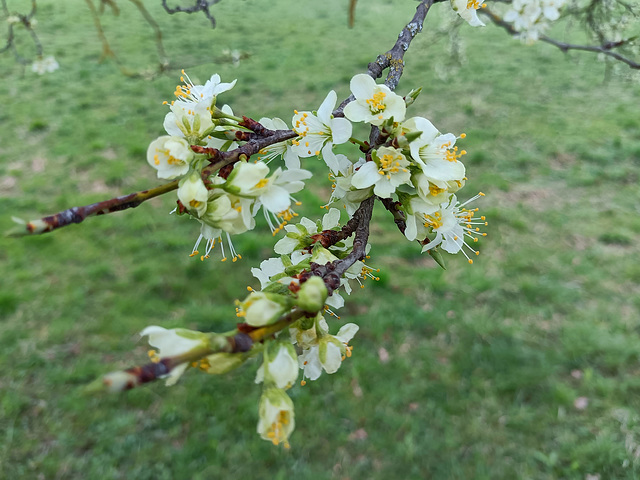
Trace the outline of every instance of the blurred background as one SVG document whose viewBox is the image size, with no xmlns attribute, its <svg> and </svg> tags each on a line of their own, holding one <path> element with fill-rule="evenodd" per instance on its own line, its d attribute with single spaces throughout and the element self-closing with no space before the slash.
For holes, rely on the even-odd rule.
<svg viewBox="0 0 640 480">
<path fill-rule="evenodd" d="M 399 94 L 422 85 L 424 91 L 407 115 L 428 117 L 442 132 L 464 133 L 468 184 L 458 195 L 463 200 L 482 190 L 487 195 L 476 204 L 490 221 L 475 264 L 446 255 L 447 272 L 403 237 L 379 203 L 375 208 L 370 265 L 381 269 L 380 280 L 356 289 L 331 325 L 333 333 L 346 321 L 360 324 L 352 355 L 335 374 L 290 391 L 296 407 L 296 427 L 289 452 L 272 446 L 255 433 L 260 388 L 254 385 L 255 363 L 221 378 L 190 370 L 172 389 L 159 382 L 119 395 L 88 398 L 80 389 L 103 373 L 146 362 L 147 345 L 137 335 L 147 325 L 225 331 L 235 326 L 234 299 L 244 297 L 247 285 L 260 286 L 249 270 L 273 254 L 274 240 L 263 221 L 253 232 L 233 238 L 242 261 L 221 263 L 217 255 L 204 262 L 188 256 L 200 230 L 196 222 L 167 215 L 176 202 L 172 193 L 135 209 L 97 218 L 40 237 L 0 240 L 0 478 L 182 479 L 249 478 L 619 479 L 640 477 L 640 264 L 639 260 L 640 74 L 621 66 L 608 66 L 591 53 L 563 53 L 547 44 L 523 45 L 495 27 L 473 28 L 463 25 L 456 43 L 438 32 L 452 23 L 449 4 L 437 4 L 407 54 Z M 111 59 L 100 63 L 101 46 L 85 1 L 39 1 L 37 31 L 46 49 L 61 64 L 58 71 L 40 76 L 19 66 L 8 53 L 0 58 L 0 231 L 12 228 L 11 216 L 29 219 L 161 184 L 146 161 L 146 146 L 158 136 L 182 66 L 196 83 L 218 72 L 224 81 L 239 80 L 235 88 L 221 97 L 239 115 L 291 118 L 294 110 L 315 110 L 331 88 L 345 99 L 351 77 L 392 46 L 400 30 L 412 18 L 416 2 L 404 0 L 359 1 L 354 29 L 347 28 L 348 2 L 224 1 L 214 7 L 216 29 L 201 15 L 166 15 L 157 1 L 146 3 L 162 30 L 172 69 L 156 78 L 128 78 Z M 132 3 L 120 2 L 121 14 L 102 16 L 105 33 L 126 69 L 151 72 L 158 60 L 152 32 Z M 331 190 L 322 162 L 308 158 L 302 165 L 318 173 L 302 193 L 300 213 L 316 219 Z M 31 44 L 23 38 L 18 45 L 28 53 Z M 237 49 L 240 63 L 229 61 Z"/>
</svg>

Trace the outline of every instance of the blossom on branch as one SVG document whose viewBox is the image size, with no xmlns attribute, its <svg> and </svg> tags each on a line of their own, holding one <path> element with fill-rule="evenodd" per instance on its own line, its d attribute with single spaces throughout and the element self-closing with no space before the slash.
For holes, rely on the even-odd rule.
<svg viewBox="0 0 640 480">
<path fill-rule="evenodd" d="M 186 138 L 192 144 L 196 144 L 214 130 L 215 126 L 212 120 L 211 111 L 209 102 L 205 100 L 196 104 L 181 102 L 174 102 L 170 107 L 171 111 L 166 114 L 163 125 L 167 133 L 173 136 Z"/>
<path fill-rule="evenodd" d="M 300 135 L 299 139 L 295 140 L 293 149 L 294 153 L 303 158 L 314 156 L 318 156 L 323 159 L 332 172 L 337 173 L 339 169 L 339 165 L 335 155 L 332 150 L 333 146 L 346 143 L 352 135 L 352 125 L 346 118 L 333 118 L 332 113 L 337 101 L 337 94 L 332 90 L 323 101 L 316 114 L 308 111 L 296 112 L 292 120 L 293 130 Z"/>
<path fill-rule="evenodd" d="M 207 203 L 209 193 L 201 178 L 200 174 L 194 171 L 188 176 L 182 179 L 177 194 L 180 201 L 187 209 L 198 217 L 202 216 L 207 210 Z"/>
<path fill-rule="evenodd" d="M 158 352 L 153 350 L 149 352 L 151 359 L 156 362 L 162 358 L 171 357 L 182 356 L 208 347 L 208 337 L 205 333 L 180 328 L 176 329 L 167 329 L 157 326 L 148 326 L 139 334 L 142 336 L 148 336 L 148 341 L 151 346 L 157 348 Z M 166 376 L 166 385 L 170 386 L 176 383 L 189 365 L 189 361 L 184 361 L 173 368 Z"/>
<path fill-rule="evenodd" d="M 243 317 L 246 323 L 254 327 L 259 327 L 268 325 L 274 323 L 286 311 L 291 307 L 291 300 L 283 295 L 252 291 L 243 302 L 238 302 L 238 310 L 236 314 L 239 317 Z"/>
<path fill-rule="evenodd" d="M 299 370 L 297 355 L 293 346 L 289 340 L 272 342 L 274 341 L 265 342 L 265 347 L 263 353 L 264 361 L 257 371 L 255 381 L 255 383 L 260 383 L 264 381 L 265 385 L 270 385 L 282 389 L 289 389 L 296 381 L 298 376 Z"/>
<path fill-rule="evenodd" d="M 372 153 L 372 161 L 366 163 L 360 167 L 358 171 L 354 173 L 351 182 L 354 187 L 358 189 L 368 188 L 374 185 L 374 194 L 383 198 L 390 198 L 398 186 L 405 184 L 411 185 L 411 175 L 408 168 L 410 163 L 402 153 L 402 152 L 392 147 L 382 147 Z"/>
<path fill-rule="evenodd" d="M 323 369 L 327 374 L 333 374 L 338 370 L 345 357 L 350 357 L 352 348 L 347 344 L 355 335 L 359 329 L 358 325 L 351 323 L 343 325 L 335 336 L 329 334 L 329 328 L 323 316 L 319 315 L 311 329 L 303 330 L 295 328 L 290 329 L 292 340 L 303 350 L 298 359 L 299 366 L 304 372 L 304 377 L 313 381 L 320 377 Z"/>
<path fill-rule="evenodd" d="M 340 217 L 340 211 L 336 209 L 332 208 L 323 217 L 321 222 L 315 222 L 303 216 L 297 224 L 289 224 L 283 228 L 288 232 L 282 239 L 277 242 L 274 248 L 275 252 L 281 255 L 286 254 L 290 254 L 296 250 L 304 249 L 312 245 L 314 241 L 311 236 L 317 234 L 319 231 L 333 229 L 338 226 Z"/>
<path fill-rule="evenodd" d="M 263 162 L 250 163 L 246 162 L 238 162 L 222 188 L 239 196 L 256 198 L 265 209 L 277 215 L 284 216 L 291 204 L 291 193 L 295 193 L 303 189 L 305 184 L 301 181 L 312 177 L 311 172 L 301 169 L 283 170 L 279 167 L 268 179 L 269 167 Z"/>
<path fill-rule="evenodd" d="M 420 167 L 427 180 L 440 188 L 444 188 L 445 182 L 462 182 L 465 178 L 465 165 L 458 159 L 467 153 L 463 150 L 458 153 L 458 148 L 454 146 L 457 139 L 452 133 L 441 135 L 429 120 L 421 117 L 415 117 L 406 122 L 422 132 L 420 136 L 410 144 L 411 157 Z"/>
<path fill-rule="evenodd" d="M 454 11 L 471 26 L 486 26 L 477 16 L 477 10 L 486 6 L 483 2 L 482 4 L 477 0 L 449 0 Z"/>
<path fill-rule="evenodd" d="M 561 16 L 559 11 L 564 5 L 567 0 L 514 0 L 511 4 L 510 8 L 504 15 L 503 20 L 512 24 L 514 29 L 519 32 L 518 37 L 527 44 L 531 44 L 538 40 L 541 34 L 549 28 L 551 22 L 556 20 Z"/>
<path fill-rule="evenodd" d="M 459 203 L 455 195 L 451 195 L 449 201 L 442 204 L 438 207 L 429 204 L 418 199 L 412 199 L 408 208 L 409 216 L 405 233 L 408 239 L 422 238 L 426 234 L 431 233 L 435 234 L 435 238 L 423 245 L 422 252 L 441 246 L 447 252 L 453 254 L 462 252 L 471 265 L 473 261 L 464 249 L 475 255 L 479 255 L 478 251 L 474 249 L 465 241 L 465 237 L 472 239 L 472 242 L 477 242 L 479 237 L 486 236 L 486 233 L 480 232 L 479 225 L 487 226 L 485 216 L 474 217 L 478 209 L 466 209 L 466 205 L 484 195 L 480 193 L 463 203 Z"/>
<path fill-rule="evenodd" d="M 189 103 L 197 104 L 204 101 L 209 103 L 210 108 L 215 102 L 217 95 L 230 90 L 235 86 L 237 79 L 230 83 L 222 83 L 219 74 L 213 74 L 207 82 L 203 85 L 195 85 L 183 69 L 180 79 L 183 84 L 176 87 L 174 94 L 177 98 L 176 102 Z"/>
<path fill-rule="evenodd" d="M 350 89 L 356 99 L 345 106 L 344 111 L 345 117 L 354 122 L 364 122 L 378 126 L 388 119 L 393 118 L 395 122 L 400 122 L 404 119 L 406 111 L 406 105 L 404 99 L 390 90 L 385 84 L 377 84 L 373 78 L 366 74 L 357 74 L 351 79 Z"/>
<path fill-rule="evenodd" d="M 286 449 L 290 446 L 288 440 L 295 427 L 295 420 L 293 403 L 284 390 L 272 387 L 264 390 L 259 403 L 259 421 L 257 427 L 258 434 L 264 439 L 270 441 L 276 446 L 282 444 Z"/>
<path fill-rule="evenodd" d="M 188 142 L 183 138 L 172 136 L 160 136 L 150 144 L 147 151 L 147 161 L 157 172 L 158 178 L 171 179 L 186 174 L 189 169 L 189 165 L 195 155 L 191 149 Z"/>
<path fill-rule="evenodd" d="M 261 160 L 266 160 L 265 163 L 269 163 L 274 158 L 281 155 L 287 169 L 300 169 L 300 159 L 293 147 L 293 140 L 288 140 L 283 142 L 273 144 L 266 147 L 261 150 L 259 154 L 264 155 Z M 285 130 L 290 129 L 282 119 L 276 117 L 272 119 L 264 117 L 259 120 L 260 124 L 271 130 Z"/>
</svg>

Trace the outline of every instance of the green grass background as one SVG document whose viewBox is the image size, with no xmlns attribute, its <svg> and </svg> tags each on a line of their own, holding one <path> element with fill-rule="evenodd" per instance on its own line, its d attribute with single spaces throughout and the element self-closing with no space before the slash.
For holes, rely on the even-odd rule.
<svg viewBox="0 0 640 480">
<path fill-rule="evenodd" d="M 0 478 L 15 479 L 140 479 L 285 478 L 583 479 L 590 474 L 605 479 L 640 478 L 640 269 L 638 240 L 640 231 L 640 129 L 638 73 L 619 68 L 607 77 L 605 65 L 590 53 L 565 55 L 548 45 L 524 46 L 495 28 L 461 28 L 465 62 L 452 68 L 447 40 L 432 33 L 447 19 L 445 3 L 435 6 L 406 57 L 406 71 L 398 90 L 425 87 L 409 114 L 427 116 L 444 132 L 464 133 L 468 183 L 461 197 L 485 191 L 480 207 L 491 223 L 474 266 L 451 256 L 444 272 L 397 232 L 389 215 L 376 207 L 371 264 L 382 269 L 381 280 L 353 293 L 334 328 L 348 321 L 360 324 L 353 355 L 336 374 L 290 390 L 296 406 L 296 428 L 289 451 L 275 448 L 255 435 L 260 389 L 253 384 L 255 364 L 219 378 L 192 371 L 171 389 L 158 382 L 120 396 L 85 397 L 80 388 L 103 373 L 144 362 L 147 348 L 136 334 L 147 324 L 225 331 L 235 324 L 233 300 L 257 283 L 248 270 L 270 255 L 274 241 L 264 225 L 234 241 L 244 260 L 235 264 L 188 258 L 198 230 L 195 222 L 167 215 L 174 202 L 173 196 L 37 238 L 0 240 Z M 404 0 L 358 1 L 356 28 L 346 28 L 347 1 L 224 0 L 214 10 L 220 26 L 212 31 L 203 16 L 166 16 L 156 4 L 148 6 L 163 28 L 168 53 L 176 69 L 152 81 L 124 77 L 111 60 L 99 64 L 100 47 L 84 1 L 40 1 L 38 33 L 61 70 L 41 77 L 21 70 L 8 54 L 0 57 L 0 231 L 12 227 L 10 216 L 32 218 L 159 184 L 144 158 L 148 143 L 161 133 L 165 110 L 183 65 L 194 80 L 205 81 L 213 72 L 239 84 L 223 97 L 240 115 L 292 117 L 292 109 L 316 109 L 330 88 L 345 98 L 350 78 L 392 45 L 400 29 L 412 17 L 415 2 Z M 127 68 L 148 69 L 157 61 L 151 33 L 132 6 L 121 1 L 121 17 L 104 16 L 105 30 Z M 321 174 L 301 196 L 305 215 L 320 216 L 331 185 Z M 236 67 L 216 60 L 227 47 L 251 54 Z M 580 396 L 589 399 L 586 409 L 574 407 Z M 18 46 L 28 54 L 29 42 L 20 36 Z"/>
</svg>

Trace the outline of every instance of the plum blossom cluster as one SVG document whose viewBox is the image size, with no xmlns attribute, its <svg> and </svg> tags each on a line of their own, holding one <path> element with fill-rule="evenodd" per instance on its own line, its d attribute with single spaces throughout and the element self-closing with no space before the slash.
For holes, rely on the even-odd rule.
<svg viewBox="0 0 640 480">
<path fill-rule="evenodd" d="M 512 24 L 514 29 L 519 32 L 518 37 L 527 44 L 531 44 L 538 40 L 540 36 L 549 28 L 551 22 L 556 21 L 560 16 L 560 10 L 566 2 L 566 0 L 513 0 L 508 11 L 504 15 L 504 20 Z"/>
<path fill-rule="evenodd" d="M 310 178 L 312 173 L 298 168 L 286 168 L 292 165 L 300 166 L 296 156 L 286 156 L 285 169 L 277 168 L 273 172 L 265 161 L 250 162 L 246 159 L 235 163 L 232 170 L 210 169 L 209 155 L 205 153 L 211 149 L 224 152 L 238 148 L 238 133 L 248 133 L 249 129 L 240 125 L 242 119 L 234 116 L 228 104 L 218 108 L 218 96 L 232 88 L 237 82 L 223 83 L 218 75 L 214 75 L 203 85 L 195 85 L 183 71 L 182 84 L 177 86 L 174 94 L 178 98 L 169 104 L 170 111 L 166 114 L 163 126 L 168 135 L 159 137 L 150 144 L 147 151 L 147 161 L 157 172 L 159 178 L 179 180 L 177 213 L 189 215 L 200 223 L 200 234 L 192 251 L 191 256 L 200 255 L 201 260 L 209 257 L 217 242 L 222 250 L 222 261 L 227 258 L 222 240 L 223 235 L 227 238 L 230 254 L 234 261 L 241 257 L 234 249 L 230 235 L 243 233 L 255 228 L 255 216 L 261 208 L 274 233 L 295 216 L 291 208 L 292 194 L 301 190 L 304 186 L 303 180 Z M 270 120 L 271 125 L 284 122 L 278 119 Z"/>
<path fill-rule="evenodd" d="M 215 74 L 203 85 L 194 84 L 184 72 L 163 123 L 167 134 L 150 143 L 146 158 L 160 178 L 177 179 L 178 214 L 186 215 L 198 221 L 201 232 L 191 255 L 207 259 L 216 244 L 220 244 L 225 259 L 222 235 L 226 237 L 234 262 L 238 257 L 229 237 L 254 229 L 256 214 L 261 208 L 274 235 L 284 233 L 274 245 L 275 255 L 251 270 L 260 283 L 260 290 L 249 287 L 246 298 L 235 301 L 239 332 L 250 332 L 259 340 L 243 351 L 229 350 L 226 335 L 151 326 L 142 331 L 153 348 L 148 356 L 158 365 L 157 374 L 172 385 L 190 366 L 216 375 L 234 369 L 253 357 L 263 356 L 254 381 L 262 385 L 257 431 L 263 439 L 287 447 L 295 425 L 294 405 L 287 392 L 301 377 L 301 385 L 337 371 L 353 351 L 349 343 L 360 327 L 349 322 L 332 333 L 327 318 L 340 318 L 334 313 L 344 305 L 343 293 L 350 294 L 354 285 L 375 277 L 376 270 L 364 263 L 370 250 L 369 243 L 355 256 L 353 221 L 365 200 L 376 197 L 390 204 L 405 239 L 420 243 L 423 252 L 462 253 L 471 264 L 478 250 L 472 245 L 485 235 L 480 229 L 487 221 L 468 205 L 482 193 L 463 203 L 456 197 L 467 181 L 465 166 L 460 159 L 467 153 L 455 144 L 465 136 L 440 132 L 426 117 L 407 117 L 407 108 L 414 103 L 421 90 L 413 90 L 404 98 L 365 74 L 353 76 L 350 85 L 354 100 L 336 112 L 337 94 L 331 90 L 317 110 L 295 110 L 290 125 L 280 119 L 263 118 L 258 122 L 235 116 L 228 104 L 220 107 L 219 96 L 233 88 L 236 82 L 225 83 Z M 301 161 L 315 158 L 325 163 L 333 184 L 325 215 L 317 221 L 302 216 L 296 223 L 292 205 L 299 203 L 291 196 L 302 189 L 311 172 L 301 168 Z M 223 153 L 242 152 L 243 142 L 269 137 L 267 132 L 288 132 L 285 140 L 266 142 L 257 153 L 258 161 L 239 154 L 226 164 L 219 163 Z M 366 141 L 353 137 L 353 123 L 367 123 L 372 129 L 373 135 Z M 467 3 L 457 11 L 473 25 L 478 4 Z M 108 378 L 113 386 L 131 382 L 130 373 L 121 372 Z M 348 260 L 337 279 L 329 280 L 322 275 Z M 354 156 L 335 152 L 338 145 L 353 146 Z"/>
<path fill-rule="evenodd" d="M 370 150 L 356 162 L 343 161 L 335 178 L 330 204 L 341 204 L 350 212 L 354 211 L 361 200 L 372 195 L 382 198 L 397 199 L 398 208 L 403 211 L 406 224 L 404 234 L 409 241 L 420 240 L 423 253 L 439 247 L 451 254 L 461 253 L 473 264 L 472 257 L 480 253 L 471 246 L 483 235 L 480 227 L 487 224 L 484 216 L 476 216 L 477 209 L 466 208 L 469 202 L 459 203 L 455 194 L 464 186 L 467 179 L 465 166 L 460 159 L 467 153 L 455 144 L 464 134 L 457 137 L 451 133 L 442 133 L 425 117 L 405 118 L 407 101 L 391 91 L 384 85 L 378 85 L 369 75 L 356 75 L 351 81 L 351 90 L 356 99 L 345 107 L 344 114 L 352 122 L 367 122 L 378 127 L 381 146 Z"/>
</svg>

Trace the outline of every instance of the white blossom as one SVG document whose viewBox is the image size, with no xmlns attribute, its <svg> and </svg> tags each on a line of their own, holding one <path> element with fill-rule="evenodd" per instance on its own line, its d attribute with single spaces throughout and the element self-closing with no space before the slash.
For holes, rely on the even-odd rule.
<svg viewBox="0 0 640 480">
<path fill-rule="evenodd" d="M 455 147 L 456 137 L 450 133 L 441 135 L 429 120 L 421 117 L 415 117 L 406 122 L 422 133 L 417 139 L 410 143 L 410 149 L 412 158 L 421 168 L 427 179 L 433 183 L 457 181 L 462 182 L 465 177 L 465 165 L 458 159 L 466 153 L 465 150 L 460 151 Z"/>
<path fill-rule="evenodd" d="M 557 20 L 560 16 L 560 10 L 566 2 L 566 0 L 514 0 L 511 4 L 510 8 L 504 15 L 503 20 L 512 24 L 514 29 L 519 32 L 518 37 L 524 42 L 530 44 L 538 40 L 545 30 L 549 28 L 551 22 Z"/>
<path fill-rule="evenodd" d="M 356 99 L 345 106 L 344 111 L 345 117 L 354 122 L 365 122 L 377 126 L 381 125 L 384 121 L 393 117 L 395 122 L 400 122 L 404 120 L 406 109 L 406 105 L 404 99 L 390 90 L 385 84 L 377 84 L 373 78 L 366 74 L 357 74 L 351 79 L 350 89 Z"/>
<path fill-rule="evenodd" d="M 462 252 L 469 262 L 474 263 L 463 248 L 478 256 L 479 252 L 475 250 L 465 241 L 465 236 L 475 242 L 482 236 L 486 236 L 486 233 L 481 233 L 478 225 L 487 225 L 484 216 L 476 217 L 477 208 L 469 210 L 464 206 L 485 194 L 480 193 L 462 204 L 458 202 L 456 196 L 452 195 L 448 203 L 443 203 L 437 211 L 422 216 L 423 225 L 435 234 L 435 238 L 423 246 L 422 253 L 438 246 L 449 253 L 454 254 Z"/>
<path fill-rule="evenodd" d="M 266 209 L 276 214 L 286 211 L 291 206 L 291 194 L 299 191 L 305 186 L 302 181 L 311 177 L 311 172 L 301 169 L 283 170 L 279 168 L 275 170 L 271 176 L 267 177 L 269 170 L 268 166 L 262 162 L 251 163 L 247 162 L 237 162 L 224 187 L 228 191 L 238 195 L 257 198 Z"/>
<path fill-rule="evenodd" d="M 262 149 L 259 153 L 265 157 L 262 157 L 267 163 L 277 156 L 282 156 L 287 169 L 300 169 L 300 160 L 298 155 L 293 147 L 293 140 L 287 140 L 285 141 L 270 145 Z M 277 117 L 272 119 L 264 117 L 259 120 L 259 123 L 271 130 L 288 130 L 289 128 L 283 120 Z"/>
<path fill-rule="evenodd" d="M 186 354 L 196 349 L 206 347 L 208 343 L 206 334 L 200 332 L 183 329 L 167 329 L 157 326 L 148 326 L 139 334 L 142 336 L 148 336 L 148 341 L 151 346 L 157 348 L 158 352 L 152 352 L 152 359 L 157 359 L 178 356 Z M 187 361 L 174 367 L 166 377 L 166 385 L 170 386 L 176 383 L 189 365 Z"/>
<path fill-rule="evenodd" d="M 203 215 L 207 209 L 207 202 L 209 193 L 201 178 L 200 174 L 194 171 L 192 174 L 182 179 L 179 186 L 177 194 L 180 201 L 189 211 L 199 217 Z"/>
<path fill-rule="evenodd" d="M 38 59 L 33 62 L 32 67 L 32 71 L 41 75 L 45 73 L 51 73 L 59 69 L 59 65 L 53 56 L 46 56 L 48 57 Z"/>
<path fill-rule="evenodd" d="M 380 147 L 372 156 L 373 161 L 367 162 L 359 168 L 352 178 L 352 184 L 355 188 L 362 189 L 374 186 L 374 194 L 383 198 L 390 198 L 400 184 L 406 184 L 411 185 L 411 175 L 408 169 L 410 163 L 402 153 L 402 152 L 392 147 Z"/>
<path fill-rule="evenodd" d="M 172 136 L 184 137 L 191 143 L 196 143 L 206 137 L 214 128 L 209 101 L 206 99 L 196 104 L 184 102 L 174 102 L 170 107 L 171 111 L 166 115 L 163 125 L 167 133 Z"/>
<path fill-rule="evenodd" d="M 308 111 L 296 112 L 292 120 L 293 129 L 301 137 L 293 142 L 293 150 L 299 157 L 303 158 L 320 155 L 332 172 L 337 173 L 339 169 L 339 165 L 335 155 L 332 150 L 333 146 L 347 142 L 352 135 L 352 125 L 346 118 L 333 118 L 332 113 L 337 101 L 337 94 L 332 90 L 323 101 L 316 114 Z"/>
<path fill-rule="evenodd" d="M 481 4 L 478 0 L 450 0 L 451 5 L 453 9 L 460 17 L 466 21 L 472 26 L 485 26 L 485 24 L 478 18 L 477 13 L 477 9 L 483 8 L 485 4 Z"/>
<path fill-rule="evenodd" d="M 213 74 L 207 82 L 203 85 L 195 85 L 183 69 L 182 74 L 180 79 L 183 85 L 178 85 L 174 93 L 177 98 L 176 102 L 197 104 L 201 102 L 208 103 L 207 107 L 210 107 L 218 95 L 231 89 L 235 86 L 237 79 L 230 83 L 222 83 L 219 74 Z"/>
<path fill-rule="evenodd" d="M 270 441 L 275 445 L 282 444 L 285 448 L 289 448 L 289 444 L 288 440 L 295 427 L 294 410 L 293 403 L 284 390 L 276 388 L 268 388 L 264 390 L 260 400 L 259 409 L 259 421 L 257 427 L 258 434 L 264 439 Z"/>
<path fill-rule="evenodd" d="M 260 383 L 264 381 L 267 385 L 272 384 L 281 389 L 288 389 L 294 384 L 298 376 L 299 370 L 297 355 L 293 346 L 290 342 L 279 341 L 277 342 L 267 342 L 265 349 L 264 362 L 259 368 L 256 375 L 255 383 Z"/>
<path fill-rule="evenodd" d="M 335 373 L 339 368 L 344 357 L 351 355 L 351 348 L 348 343 L 358 331 L 359 327 L 353 323 L 348 323 L 342 327 L 335 336 L 328 334 L 328 328 L 325 332 L 319 327 L 320 335 L 307 344 L 302 353 L 298 358 L 298 362 L 301 369 L 303 369 L 305 377 L 311 380 L 316 380 L 321 375 L 323 368 L 326 373 L 331 374 Z"/>
<path fill-rule="evenodd" d="M 188 142 L 183 138 L 171 136 L 160 136 L 150 144 L 147 151 L 147 161 L 157 172 L 158 178 L 171 179 L 188 173 L 190 163 L 195 155 L 191 149 Z"/>
<path fill-rule="evenodd" d="M 247 297 L 244 301 L 238 303 L 239 309 L 237 315 L 244 318 L 245 322 L 251 326 L 258 327 L 268 325 L 278 319 L 288 308 L 286 298 L 280 295 L 261 292 L 253 291 Z"/>
</svg>

